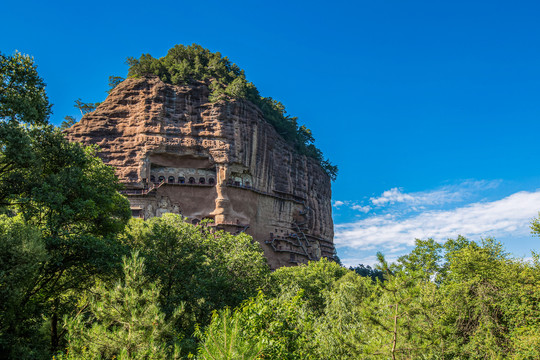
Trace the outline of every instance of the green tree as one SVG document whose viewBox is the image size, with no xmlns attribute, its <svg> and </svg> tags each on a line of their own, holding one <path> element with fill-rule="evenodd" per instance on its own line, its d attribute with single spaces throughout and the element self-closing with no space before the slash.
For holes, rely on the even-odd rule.
<svg viewBox="0 0 540 360">
<path fill-rule="evenodd" d="M 75 118 L 69 115 L 64 117 L 64 121 L 61 124 L 59 128 L 61 129 L 59 130 L 64 130 L 69 128 L 77 122 Z"/>
<path fill-rule="evenodd" d="M 501 244 L 491 239 L 485 239 L 480 244 L 462 239 L 457 241 L 449 240 L 445 245 L 449 250 L 446 255 L 448 260 L 446 274 L 440 288 L 443 310 L 441 321 L 447 334 L 446 339 L 446 354 L 458 357 L 499 359 L 509 356 L 508 319 L 505 315 L 506 310 L 504 305 L 509 299 L 511 287 L 516 279 L 514 271 L 508 271 L 513 268 L 512 261 L 504 251 Z"/>
<path fill-rule="evenodd" d="M 115 76 L 109 76 L 109 82 L 108 80 L 109 89 L 107 92 L 109 95 L 112 91 L 112 90 L 122 82 L 125 80 L 123 77 Z"/>
<path fill-rule="evenodd" d="M 68 340 L 67 355 L 60 358 L 71 359 L 121 359 L 125 360 L 146 359 L 167 359 L 178 358 L 179 354 L 178 346 L 175 342 L 171 322 L 165 319 L 165 314 L 160 310 L 159 305 L 160 287 L 155 283 L 149 282 L 144 273 L 144 260 L 135 251 L 131 257 L 123 259 L 123 279 L 112 285 L 100 282 L 95 286 L 81 302 L 79 312 L 73 318 L 65 317 L 65 325 L 68 331 Z"/>
<path fill-rule="evenodd" d="M 110 274 L 114 269 L 122 252 L 116 237 L 130 217 L 129 202 L 118 192 L 120 186 L 112 168 L 105 165 L 96 155 L 96 149 L 69 142 L 57 131 L 41 132 L 35 140 L 36 158 L 41 159 L 39 164 L 28 176 L 27 186 L 19 195 L 16 207 L 28 220 L 41 228 L 51 260 L 44 264 L 41 275 L 32 290 L 27 297 L 27 301 L 46 301 L 50 303 L 51 338 L 51 346 L 53 350 L 58 346 L 60 338 L 56 325 L 63 310 L 72 300 L 61 295 L 74 290 L 83 290 L 92 284 L 96 276 Z"/>
<path fill-rule="evenodd" d="M 540 269 L 538 258 L 534 253 L 532 262 L 512 258 L 497 241 L 489 238 L 477 243 L 460 236 L 456 239 L 448 239 L 442 246 L 430 239 L 425 241 L 417 240 L 417 245 L 411 253 L 400 258 L 397 264 L 383 263 L 381 267 L 388 273 L 379 294 L 373 297 L 372 304 L 366 303 L 366 311 L 363 322 L 373 317 L 372 328 L 385 330 L 377 336 L 367 335 L 367 339 L 382 338 L 386 331 L 386 345 L 393 328 L 389 324 L 391 306 L 384 307 L 385 304 L 399 304 L 394 329 L 398 329 L 395 349 L 402 350 L 411 349 L 409 354 L 401 354 L 414 357 L 421 355 L 425 358 L 494 359 L 535 359 L 539 357 L 538 345 L 540 306 Z M 383 348 L 382 344 L 372 343 L 372 349 Z M 405 311 L 402 315 L 399 308 Z"/>
<path fill-rule="evenodd" d="M 425 280 L 429 280 L 432 277 L 441 275 L 442 268 L 443 250 L 443 246 L 431 239 L 425 240 L 415 239 L 415 247 L 409 254 L 399 257 L 397 265 L 399 269 L 407 273 L 411 273 L 421 274 Z"/>
<path fill-rule="evenodd" d="M 25 279 L 24 294 L 17 296 L 16 306 L 11 306 L 9 317 L 23 323 L 35 320 L 34 328 L 48 324 L 50 331 L 47 336 L 54 351 L 59 345 L 62 335 L 58 330 L 58 318 L 73 307 L 76 292 L 86 288 L 92 284 L 96 276 L 110 274 L 117 264 L 122 251 L 116 238 L 130 216 L 128 201 L 118 193 L 120 186 L 112 168 L 105 166 L 96 155 L 96 148 L 84 148 L 78 144 L 69 143 L 60 132 L 48 123 L 49 106 L 42 81 L 39 77 L 32 59 L 27 56 L 16 54 L 11 57 L 2 57 L 1 77 L 2 81 L 0 136 L 0 211 L 11 216 L 18 214 L 30 225 L 38 229 L 47 253 L 46 259 L 40 263 L 38 273 Z M 17 341 L 3 342 L 5 353 L 16 353 L 22 343 L 35 348 L 42 346 L 31 339 L 33 335 L 27 332 L 19 334 Z M 0 272 L 11 271 L 6 263 L 1 265 Z M 27 309 L 40 309 L 40 316 L 35 318 L 36 311 Z M 21 96 L 16 96 L 13 89 L 20 92 Z"/>
<path fill-rule="evenodd" d="M 530 227 L 531 229 L 531 233 L 535 236 L 540 236 L 540 214 L 539 212 L 539 217 L 532 220 L 531 223 Z"/>
<path fill-rule="evenodd" d="M 29 134 L 31 155 L 34 160 L 34 167 L 19 169 L 9 175 L 20 175 L 12 182 L 7 181 L 0 184 L 4 200 L 4 210 L 10 213 L 18 213 L 41 231 L 49 259 L 40 266 L 39 276 L 33 278 L 34 283 L 28 288 L 18 307 L 13 309 L 18 312 L 15 317 L 24 319 L 26 307 L 46 307 L 43 313 L 50 323 L 51 350 L 57 349 L 61 339 L 57 324 L 61 314 L 73 306 L 73 299 L 69 294 L 76 290 L 82 290 L 91 285 L 97 275 L 110 274 L 114 269 L 122 252 L 116 237 L 130 216 L 129 205 L 126 199 L 117 192 L 120 186 L 111 168 L 103 164 L 97 156 L 95 148 L 84 148 L 80 145 L 67 142 L 60 132 L 48 126 Z"/>
<path fill-rule="evenodd" d="M 510 345 L 511 350 L 508 357 L 514 359 L 536 359 L 540 358 L 540 259 L 539 255 L 533 252 L 532 257 L 532 261 L 516 261 L 512 263 L 512 268 L 506 270 L 513 275 L 514 280 L 508 290 L 511 293 L 504 299 L 508 300 L 501 306 L 506 310 L 505 315 L 508 321 Z"/>
<path fill-rule="evenodd" d="M 315 342 L 316 358 L 320 358 L 340 360 L 366 358 L 364 349 L 370 335 L 369 328 L 363 320 L 367 300 L 377 288 L 377 284 L 368 277 L 360 276 L 351 271 L 334 283 L 332 287 L 324 292 L 326 305 L 324 315 L 316 318 L 313 343 Z"/>
<path fill-rule="evenodd" d="M 248 300 L 233 312 L 226 309 L 219 314 L 215 314 L 203 337 L 199 350 L 199 356 L 205 359 L 234 359 L 239 358 L 253 359 L 257 358 L 281 360 L 290 359 L 314 359 L 311 339 L 312 335 L 313 316 L 309 311 L 301 291 L 297 294 L 281 294 L 277 297 L 269 298 L 261 292 L 255 297 Z"/>
<path fill-rule="evenodd" d="M 93 111 L 101 104 L 100 102 L 92 103 L 87 103 L 83 102 L 80 98 L 76 100 L 75 99 L 75 103 L 74 107 L 78 109 L 81 113 L 82 117 L 83 116 L 88 113 Z"/>
<path fill-rule="evenodd" d="M 372 279 L 372 281 L 376 281 L 378 279 L 383 282 L 383 275 L 382 271 L 375 269 L 368 265 L 366 266 L 362 264 L 357 265 L 359 266 L 353 267 L 349 267 L 349 270 L 351 270 L 363 277 L 368 277 Z"/>
<path fill-rule="evenodd" d="M 387 263 L 383 255 L 378 253 L 379 263 L 378 267 L 384 274 L 384 282 L 378 282 L 369 297 L 365 298 L 359 317 L 364 324 L 365 337 L 364 341 L 357 342 L 355 348 L 365 356 L 384 359 L 412 358 L 429 354 L 431 348 L 436 348 L 433 323 L 436 319 L 432 316 L 433 294 L 436 285 L 427 280 L 423 272 L 415 271 L 402 271 Z"/>
<path fill-rule="evenodd" d="M 39 76 L 37 72 L 37 68 L 32 57 L 16 52 L 11 57 L 0 53 L 0 118 L 3 124 L 11 122 L 39 125 L 45 124 L 51 112 L 51 107 L 49 104 L 45 89 L 45 84 Z"/>
<path fill-rule="evenodd" d="M 305 299 L 314 313 L 321 314 L 324 312 L 325 304 L 325 292 L 333 287 L 334 283 L 350 271 L 340 266 L 336 263 L 324 258 L 318 261 L 311 261 L 306 265 L 302 265 L 295 267 L 283 267 L 278 269 L 272 273 L 272 294 L 289 293 L 294 294 L 302 289 Z"/>
<path fill-rule="evenodd" d="M 21 216 L 11 217 L 0 215 L 0 354 L 0 358 L 25 359 L 39 359 L 44 355 L 40 348 L 47 348 L 47 344 L 40 333 L 42 305 L 38 303 L 28 303 L 23 301 L 39 277 L 41 268 L 50 258 L 45 246 L 40 230 L 34 226 L 27 224 Z"/>
<path fill-rule="evenodd" d="M 18 186 L 18 181 L 23 173 L 35 166 L 35 160 L 31 147 L 31 134 L 35 132 L 34 128 L 46 125 L 51 111 L 45 89 L 45 84 L 38 74 L 33 58 L 16 52 L 11 56 L 7 56 L 0 53 L 0 205 L 6 205 L 6 199 Z"/>
<path fill-rule="evenodd" d="M 227 308 L 220 312 L 214 311 L 212 318 L 211 323 L 206 329 L 204 335 L 199 330 L 196 334 L 200 337 L 202 341 L 199 347 L 197 358 L 207 360 L 217 360 L 240 359 L 245 360 L 261 358 L 263 345 L 261 341 L 247 334 L 241 323 L 241 319 L 237 313 L 231 314 L 230 308 Z"/>
<path fill-rule="evenodd" d="M 146 258 L 148 277 L 153 281 L 159 281 L 162 285 L 160 304 L 167 315 L 171 314 L 179 303 L 185 303 L 185 315 L 176 322 L 176 326 L 186 337 L 183 348 L 187 351 L 194 351 L 195 345 L 191 337 L 197 323 L 205 325 L 210 321 L 212 311 L 228 306 L 233 307 L 237 306 L 244 300 L 256 294 L 258 289 L 264 287 L 269 274 L 269 269 L 259 244 L 246 234 L 233 235 L 222 231 L 213 231 L 213 227 L 205 223 L 195 226 L 186 223 L 180 215 L 165 214 L 161 217 L 147 220 L 133 219 L 128 226 L 125 241 L 130 247 L 140 250 L 142 255 Z"/>
</svg>

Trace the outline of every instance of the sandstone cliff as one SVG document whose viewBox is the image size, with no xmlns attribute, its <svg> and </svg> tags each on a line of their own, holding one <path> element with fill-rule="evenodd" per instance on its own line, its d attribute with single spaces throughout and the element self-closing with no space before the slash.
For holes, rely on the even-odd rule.
<svg viewBox="0 0 540 360">
<path fill-rule="evenodd" d="M 208 102 L 209 90 L 203 83 L 196 86 L 176 86 L 164 83 L 157 78 L 126 79 L 115 88 L 108 97 L 95 111 L 84 116 L 82 120 L 65 132 L 71 141 L 100 145 L 103 161 L 116 168 L 120 180 L 126 184 L 126 193 L 131 203 L 134 216 L 147 218 L 167 212 L 179 213 L 195 223 L 205 218 L 212 218 L 218 227 L 234 232 L 244 231 L 260 242 L 272 268 L 325 257 L 333 257 L 333 225 L 331 215 L 331 190 L 329 177 L 313 159 L 298 154 L 263 118 L 261 111 L 254 105 L 244 100 Z"/>
</svg>

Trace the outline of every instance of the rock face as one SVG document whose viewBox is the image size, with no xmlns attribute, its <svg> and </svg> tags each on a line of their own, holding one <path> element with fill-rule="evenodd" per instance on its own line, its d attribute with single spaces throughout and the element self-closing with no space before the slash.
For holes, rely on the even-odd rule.
<svg viewBox="0 0 540 360">
<path fill-rule="evenodd" d="M 126 79 L 115 88 L 108 97 L 95 111 L 84 116 L 81 121 L 65 132 L 70 141 L 99 145 L 104 162 L 116 168 L 118 177 L 126 186 L 125 193 L 130 201 L 133 217 L 150 218 L 168 212 L 179 213 L 194 223 L 207 218 L 215 220 L 213 226 L 232 232 L 246 232 L 261 244 L 271 268 L 292 265 L 323 257 L 334 258 L 333 227 L 331 215 L 331 189 L 329 177 L 315 160 L 299 154 L 264 120 L 261 111 L 249 101 L 237 100 L 208 102 L 209 90 L 205 84 L 194 86 L 176 86 L 167 84 L 156 78 Z"/>
</svg>

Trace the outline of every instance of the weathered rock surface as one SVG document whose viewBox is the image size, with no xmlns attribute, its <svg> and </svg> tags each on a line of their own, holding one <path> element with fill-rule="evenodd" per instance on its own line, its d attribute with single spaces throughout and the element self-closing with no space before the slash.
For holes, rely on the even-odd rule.
<svg viewBox="0 0 540 360">
<path fill-rule="evenodd" d="M 332 258 L 334 254 L 330 179 L 315 160 L 299 154 L 264 120 L 260 110 L 249 101 L 239 100 L 208 102 L 209 90 L 203 83 L 197 86 L 176 86 L 164 83 L 156 78 L 126 79 L 115 88 L 104 102 L 95 111 L 84 116 L 81 121 L 66 131 L 67 137 L 72 141 L 99 145 L 104 162 L 116 168 L 120 180 L 126 184 L 126 193 L 131 203 L 133 215 L 146 218 L 169 212 L 180 213 L 194 223 L 204 218 L 213 218 L 216 226 L 232 232 L 244 231 L 260 242 L 272 268 L 306 262 L 323 256 Z"/>
</svg>

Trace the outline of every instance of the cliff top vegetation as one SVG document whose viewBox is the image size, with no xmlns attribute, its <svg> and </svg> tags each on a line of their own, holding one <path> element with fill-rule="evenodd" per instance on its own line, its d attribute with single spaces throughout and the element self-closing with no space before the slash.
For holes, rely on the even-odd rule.
<svg viewBox="0 0 540 360">
<path fill-rule="evenodd" d="M 164 82 L 176 85 L 192 85 L 201 82 L 207 83 L 211 91 L 211 101 L 232 98 L 246 99 L 260 108 L 266 121 L 271 124 L 284 139 L 294 146 L 299 153 L 316 159 L 332 180 L 336 179 L 338 168 L 328 160 L 324 158 L 322 151 L 313 144 L 315 140 L 310 129 L 303 125 L 299 125 L 297 117 L 290 116 L 282 103 L 270 97 L 262 97 L 254 84 L 246 80 L 244 71 L 218 52 L 214 53 L 196 44 L 188 46 L 177 45 L 170 49 L 165 57 L 157 59 L 148 54 L 144 54 L 138 59 L 132 57 L 128 58 L 129 69 L 128 77 L 158 76 Z"/>
</svg>

